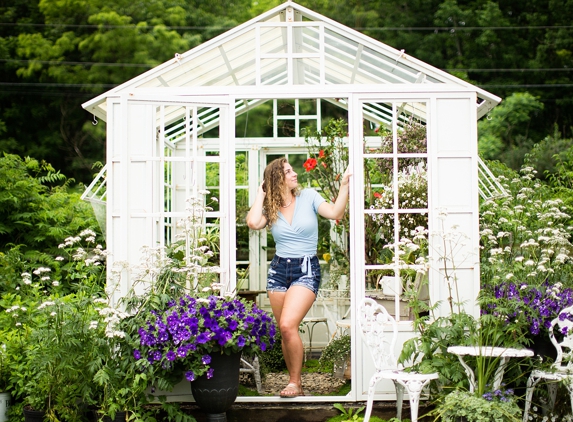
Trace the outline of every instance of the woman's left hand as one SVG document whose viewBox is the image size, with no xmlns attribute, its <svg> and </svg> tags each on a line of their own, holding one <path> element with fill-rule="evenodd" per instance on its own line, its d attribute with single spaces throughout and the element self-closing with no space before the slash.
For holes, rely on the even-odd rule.
<svg viewBox="0 0 573 422">
<path fill-rule="evenodd" d="M 350 167 L 347 167 L 342 177 L 341 184 L 342 185 L 348 185 L 349 183 L 349 179 L 352 174 L 351 170 L 350 172 Z"/>
</svg>

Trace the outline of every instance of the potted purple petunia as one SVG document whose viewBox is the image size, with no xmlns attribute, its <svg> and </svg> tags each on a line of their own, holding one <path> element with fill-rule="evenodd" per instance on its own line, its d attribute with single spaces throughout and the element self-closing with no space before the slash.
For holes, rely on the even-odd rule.
<svg viewBox="0 0 573 422">
<path fill-rule="evenodd" d="M 248 354 L 263 352 L 274 345 L 276 329 L 271 316 L 253 303 L 240 298 L 228 298 L 212 295 L 205 298 L 186 295 L 170 302 L 164 312 L 152 312 L 145 326 L 138 329 L 142 347 L 134 351 L 135 359 L 141 359 L 144 366 L 156 366 L 169 371 L 180 368 L 187 380 L 192 381 L 204 374 L 210 379 L 215 373 L 209 365 L 213 356 L 217 354 L 232 354 L 241 352 Z"/>
<path fill-rule="evenodd" d="M 206 297 L 185 295 L 169 302 L 164 310 L 151 312 L 145 325 L 139 329 L 140 347 L 134 351 L 134 355 L 143 369 L 153 371 L 155 375 L 162 374 L 184 378 L 190 381 L 194 398 L 198 405 L 209 414 L 223 414 L 234 402 L 238 393 L 238 386 L 241 354 L 252 355 L 274 347 L 276 328 L 272 317 L 254 303 L 241 298 L 210 295 Z"/>
</svg>

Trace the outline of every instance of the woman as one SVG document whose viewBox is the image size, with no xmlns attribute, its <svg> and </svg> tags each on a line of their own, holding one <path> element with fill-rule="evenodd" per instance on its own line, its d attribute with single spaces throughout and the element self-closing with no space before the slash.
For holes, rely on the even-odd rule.
<svg viewBox="0 0 573 422">
<path fill-rule="evenodd" d="M 299 333 L 299 326 L 316 298 L 321 280 L 319 260 L 316 255 L 318 239 L 318 228 L 317 213 L 326 218 L 338 220 L 343 217 L 348 199 L 350 174 L 347 169 L 342 178 L 339 194 L 334 204 L 326 202 L 314 189 L 299 189 L 296 173 L 285 157 L 271 162 L 264 170 L 263 183 L 259 186 L 254 204 L 247 215 L 246 222 L 250 229 L 257 230 L 269 227 L 276 244 L 276 254 L 270 264 L 267 283 L 267 290 L 273 313 L 281 332 L 283 354 L 289 373 L 289 383 L 280 393 L 280 397 L 293 397 L 304 395 L 302 387 L 301 374 L 303 359 L 303 345 Z"/>
</svg>

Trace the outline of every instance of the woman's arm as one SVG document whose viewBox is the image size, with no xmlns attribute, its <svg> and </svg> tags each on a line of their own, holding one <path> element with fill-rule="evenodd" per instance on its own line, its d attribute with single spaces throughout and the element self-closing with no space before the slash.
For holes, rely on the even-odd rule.
<svg viewBox="0 0 573 422">
<path fill-rule="evenodd" d="M 247 226 L 251 229 L 255 230 L 259 230 L 263 228 L 267 225 L 267 220 L 263 213 L 263 202 L 266 195 L 265 191 L 263 189 L 261 184 L 258 189 L 255 201 L 248 213 L 246 219 Z"/>
<path fill-rule="evenodd" d="M 334 204 L 325 202 L 320 205 L 318 209 L 318 213 L 323 217 L 335 220 L 339 220 L 343 218 L 346 209 L 346 205 L 348 201 L 349 193 L 349 179 L 351 174 L 348 168 L 347 168 L 342 178 L 340 189 L 337 197 Z"/>
</svg>

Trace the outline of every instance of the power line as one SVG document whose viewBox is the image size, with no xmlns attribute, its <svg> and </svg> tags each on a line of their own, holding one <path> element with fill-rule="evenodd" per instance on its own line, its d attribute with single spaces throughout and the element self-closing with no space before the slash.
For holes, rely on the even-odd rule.
<svg viewBox="0 0 573 422">
<path fill-rule="evenodd" d="M 42 87 L 71 87 L 75 88 L 90 87 L 95 87 L 112 88 L 118 86 L 118 84 L 94 83 L 96 84 L 81 84 L 59 83 L 35 83 L 29 82 L 31 83 L 23 82 L 0 82 L 0 86 L 9 86 Z"/>
<path fill-rule="evenodd" d="M 554 30 L 563 29 L 572 29 L 573 25 L 545 25 L 535 26 L 530 25 L 526 26 L 479 26 L 439 27 L 356 27 L 352 29 L 360 31 L 426 31 L 477 30 L 541 30 L 550 29 Z M 117 28 L 119 29 L 132 28 L 143 29 L 135 24 L 129 25 L 90 24 L 60 24 L 38 23 L 24 23 L 0 22 L 0 26 L 48 27 L 53 27 L 60 28 L 71 27 L 78 28 L 111 29 Z M 162 26 L 167 29 L 192 30 L 228 30 L 235 27 L 227 26 Z M 154 26 L 148 26 L 147 29 L 154 29 Z"/>
<path fill-rule="evenodd" d="M 444 69 L 445 71 L 452 72 L 458 71 L 469 72 L 558 72 L 563 71 L 568 72 L 573 70 L 573 68 L 519 68 L 515 69 L 501 68 L 477 68 L 473 69 Z"/>
<path fill-rule="evenodd" d="M 134 67 L 151 68 L 157 65 L 141 63 L 120 63 L 100 62 L 78 61 L 64 61 L 46 60 L 24 59 L 0 59 L 0 62 L 10 63 L 14 62 L 23 63 L 35 63 L 53 65 L 76 65 L 91 66 L 114 67 Z M 527 72 L 568 72 L 573 71 L 573 68 L 491 68 L 453 68 L 449 69 L 443 69 L 448 72 Z"/>
<path fill-rule="evenodd" d="M 478 86 L 483 87 L 508 88 L 547 88 L 568 87 L 573 87 L 573 84 L 485 84 L 481 85 Z"/>
<path fill-rule="evenodd" d="M 566 26 L 509 26 L 487 27 L 467 27 L 463 26 L 457 27 L 373 27 L 353 28 L 362 31 L 362 30 L 377 31 L 446 31 L 469 30 L 471 31 L 476 30 L 519 30 L 552 29 L 571 29 L 573 26 L 568 25 Z"/>
<path fill-rule="evenodd" d="M 10 63 L 14 62 L 25 63 L 34 63 L 54 65 L 74 65 L 93 66 L 118 67 L 141 67 L 150 68 L 155 66 L 155 65 L 140 63 L 111 63 L 95 62 L 73 61 L 63 61 L 45 60 L 23 59 L 0 59 L 0 62 Z"/>
<path fill-rule="evenodd" d="M 0 86 L 27 87 L 44 87 L 48 88 L 53 87 L 86 88 L 113 88 L 119 86 L 119 84 L 95 83 L 92 84 L 88 83 L 79 84 L 65 83 L 44 83 L 22 82 L 0 82 Z M 510 88 L 543 88 L 566 87 L 573 87 L 573 84 L 563 84 L 558 83 L 554 84 L 478 84 L 478 86 L 483 87 Z"/>
</svg>

